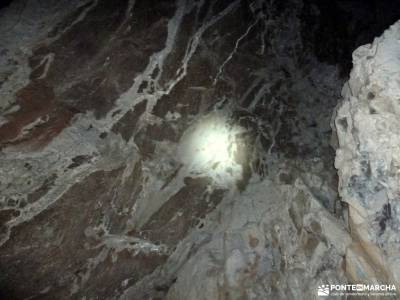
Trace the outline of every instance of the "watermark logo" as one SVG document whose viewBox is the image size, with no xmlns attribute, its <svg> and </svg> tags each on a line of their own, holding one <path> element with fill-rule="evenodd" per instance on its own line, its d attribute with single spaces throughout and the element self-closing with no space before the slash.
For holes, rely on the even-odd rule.
<svg viewBox="0 0 400 300">
<path fill-rule="evenodd" d="M 329 296 L 395 296 L 397 291 L 395 285 L 375 284 L 334 284 L 330 285 L 325 284 L 318 286 L 317 295 L 322 297 Z"/>
<path fill-rule="evenodd" d="M 320 285 L 317 292 L 318 296 L 329 296 L 330 292 L 330 288 L 329 285 Z"/>
</svg>

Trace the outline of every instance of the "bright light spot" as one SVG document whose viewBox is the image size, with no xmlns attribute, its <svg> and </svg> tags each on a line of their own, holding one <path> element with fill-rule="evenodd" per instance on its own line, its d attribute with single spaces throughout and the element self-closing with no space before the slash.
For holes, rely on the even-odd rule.
<svg viewBox="0 0 400 300">
<path fill-rule="evenodd" d="M 187 165 L 191 172 L 197 175 L 205 175 L 213 178 L 214 182 L 220 185 L 225 185 L 233 182 L 242 176 L 242 168 L 234 159 L 237 148 L 236 134 L 241 131 L 240 128 L 230 125 L 224 117 L 213 115 L 201 120 L 186 132 L 182 140 L 180 148 L 180 153 L 182 161 Z"/>
<path fill-rule="evenodd" d="M 231 143 L 229 137 L 229 132 L 223 128 L 219 128 L 215 125 L 214 128 L 207 128 L 203 131 L 199 132 L 199 136 L 196 137 L 198 145 L 196 149 L 196 153 L 203 162 L 220 163 L 224 164 L 230 162 L 231 158 L 229 151 L 229 147 Z"/>
</svg>

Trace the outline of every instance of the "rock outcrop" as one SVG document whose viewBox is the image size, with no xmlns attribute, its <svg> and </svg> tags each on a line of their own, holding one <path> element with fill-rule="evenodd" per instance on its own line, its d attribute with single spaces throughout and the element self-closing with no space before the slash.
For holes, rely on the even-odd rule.
<svg viewBox="0 0 400 300">
<path fill-rule="evenodd" d="M 352 246 L 347 250 L 346 259 L 347 274 L 354 282 L 380 282 L 400 285 L 400 140 L 400 22 L 397 22 L 371 43 L 358 48 L 353 54 L 353 69 L 348 82 L 343 89 L 343 100 L 338 107 L 334 122 L 337 133 L 339 146 L 337 150 L 335 163 L 339 176 L 339 192 L 342 200 L 348 204 L 348 218 L 351 235 L 354 241 Z"/>
<path fill-rule="evenodd" d="M 347 283 L 344 260 L 366 245 L 385 251 L 395 251 L 379 244 L 394 245 L 397 209 L 394 193 L 386 197 L 385 191 L 394 192 L 396 161 L 380 161 L 372 150 L 386 125 L 394 126 L 397 103 L 388 101 L 379 84 L 364 91 L 366 75 L 350 84 L 358 100 L 365 96 L 372 103 L 366 112 L 381 122 L 359 126 L 357 116 L 349 114 L 347 124 L 338 118 L 340 148 L 337 163 L 341 173 L 341 195 L 350 205 L 353 239 L 359 234 L 365 243 L 353 244 L 341 214 L 331 137 L 330 120 L 344 81 L 340 74 L 338 48 L 328 51 L 320 45 L 336 43 L 330 35 L 324 44 L 325 28 L 335 32 L 335 26 L 328 27 L 330 6 L 319 14 L 317 1 L 303 4 L 301 0 L 280 1 L 132 0 L 70 0 L 60 1 L 15 0 L 0 13 L 0 298 L 9 299 L 296 299 L 315 299 L 318 285 Z M 365 160 L 352 160 L 349 166 L 360 164 L 360 173 L 354 174 L 341 162 L 360 152 L 353 140 L 367 139 Z M 358 222 L 367 218 L 376 241 L 365 240 Z M 379 146 L 396 147 L 396 139 L 380 141 Z M 382 47 L 369 61 L 373 63 L 388 48 Z M 380 70 L 392 72 L 383 56 Z M 358 9 L 353 7 L 348 16 L 358 16 Z M 338 112 L 347 116 L 347 103 Z M 352 28 L 365 27 L 355 19 Z M 396 78 L 392 75 L 386 82 L 394 84 Z M 388 252 L 381 260 L 395 257 Z M 396 35 L 396 26 L 387 35 Z M 367 127 L 377 131 L 365 133 Z M 387 132 L 397 133 L 394 127 Z"/>
<path fill-rule="evenodd" d="M 343 257 L 351 239 L 344 226 L 322 206 L 300 179 L 291 184 L 281 184 L 268 180 L 251 182 L 245 192 L 224 199 L 217 211 L 210 215 L 199 233 L 193 233 L 181 243 L 166 265 L 125 292 L 122 299 L 145 299 L 149 297 L 148 291 L 155 291 L 154 284 L 158 286 L 167 286 L 175 282 L 169 290 L 166 299 L 207 300 L 212 299 L 316 299 L 317 287 L 323 284 L 347 283 L 343 270 Z"/>
</svg>

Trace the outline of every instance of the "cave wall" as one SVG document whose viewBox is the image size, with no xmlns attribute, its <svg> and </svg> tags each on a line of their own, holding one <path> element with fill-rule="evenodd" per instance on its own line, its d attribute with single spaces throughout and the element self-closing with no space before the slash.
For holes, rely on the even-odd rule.
<svg viewBox="0 0 400 300">
<path fill-rule="evenodd" d="M 400 276 L 399 269 L 399 208 L 400 183 L 399 172 L 399 141 L 400 57 L 400 22 L 397 22 L 371 43 L 358 48 L 353 54 L 353 68 L 349 80 L 343 88 L 343 99 L 338 107 L 335 122 L 339 145 L 337 150 L 335 163 L 339 176 L 339 192 L 341 197 L 348 205 L 349 224 L 354 243 L 347 251 L 346 260 L 347 272 L 353 280 L 363 282 L 370 281 L 399 283 Z"/>
<path fill-rule="evenodd" d="M 1 36 L 0 99 L 0 296 L 9 299 L 39 298 L 44 299 L 214 299 L 275 298 L 312 299 L 319 284 L 347 283 L 343 259 L 351 240 L 341 213 L 331 136 L 330 122 L 343 82 L 340 63 L 323 56 L 324 51 L 318 43 L 320 21 L 316 21 L 313 33 L 304 34 L 309 6 L 301 1 L 138 1 L 24 1 L 20 0 L 0 11 Z M 185 136 L 207 117 L 221 115 L 242 129 L 236 138 L 242 150 L 233 163 L 237 171 L 232 181 L 217 180 L 209 164 L 200 169 L 191 169 L 189 160 L 181 156 Z"/>
</svg>

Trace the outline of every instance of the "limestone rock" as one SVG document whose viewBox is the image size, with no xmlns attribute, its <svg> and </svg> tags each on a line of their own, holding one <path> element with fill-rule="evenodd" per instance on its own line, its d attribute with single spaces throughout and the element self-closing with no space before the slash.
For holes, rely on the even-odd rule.
<svg viewBox="0 0 400 300">
<path fill-rule="evenodd" d="M 364 246 L 352 243 L 338 200 L 336 171 L 333 166 L 334 152 L 330 145 L 330 120 L 344 80 L 340 75 L 344 64 L 337 61 L 355 42 L 350 37 L 359 36 L 357 21 L 351 25 L 348 41 L 336 48 L 337 14 L 318 6 L 319 1 L 126 0 L 15 0 L 0 13 L 0 299 L 171 299 L 315 299 L 320 284 L 344 284 L 349 281 L 344 271 L 343 256 L 359 259 L 348 274 L 357 273 L 357 266 L 369 263 L 368 255 L 359 255 Z M 385 76 L 389 88 L 373 85 L 371 92 L 380 99 L 371 110 L 385 117 L 376 124 L 356 116 L 349 118 L 347 128 L 376 130 L 365 133 L 339 131 L 340 153 L 336 166 L 358 151 L 352 140 L 385 137 L 379 130 L 392 133 L 379 143 L 387 150 L 382 162 L 371 153 L 371 167 L 362 162 L 356 177 L 345 169 L 341 178 L 342 195 L 356 210 L 350 209 L 350 223 L 353 228 L 371 212 L 378 231 L 371 231 L 371 235 L 394 247 L 397 211 L 393 193 L 390 205 L 386 205 L 385 191 L 394 191 L 396 178 L 380 174 L 396 173 L 397 161 L 385 169 L 390 147 L 397 147 L 396 133 L 397 104 L 388 100 L 395 90 L 393 71 L 383 58 L 380 78 Z M 333 5 L 339 11 L 346 10 L 364 23 L 368 14 L 359 14 L 358 7 Z M 362 71 L 350 86 L 361 95 L 365 77 Z M 357 192 L 350 200 L 344 188 L 348 181 L 354 185 L 349 189 Z M 364 179 L 363 170 L 373 178 L 379 175 L 384 181 Z M 361 203 L 357 197 L 370 192 L 371 196 Z M 380 245 L 369 240 L 371 253 Z M 345 113 L 350 104 L 344 104 L 338 115 Z M 368 142 L 370 154 L 377 144 Z M 370 265 L 368 277 L 374 278 L 373 269 Z"/>
<path fill-rule="evenodd" d="M 370 44 L 359 47 L 353 54 L 353 68 L 350 79 L 343 89 L 343 100 L 338 108 L 335 123 L 339 145 L 337 150 L 335 163 L 339 176 L 339 191 L 341 198 L 349 205 L 349 220 L 351 233 L 356 245 L 349 252 L 346 259 L 348 272 L 354 281 L 367 281 L 371 278 L 400 285 L 400 240 L 399 236 L 400 224 L 400 111 L 400 22 L 397 22 Z"/>
</svg>

